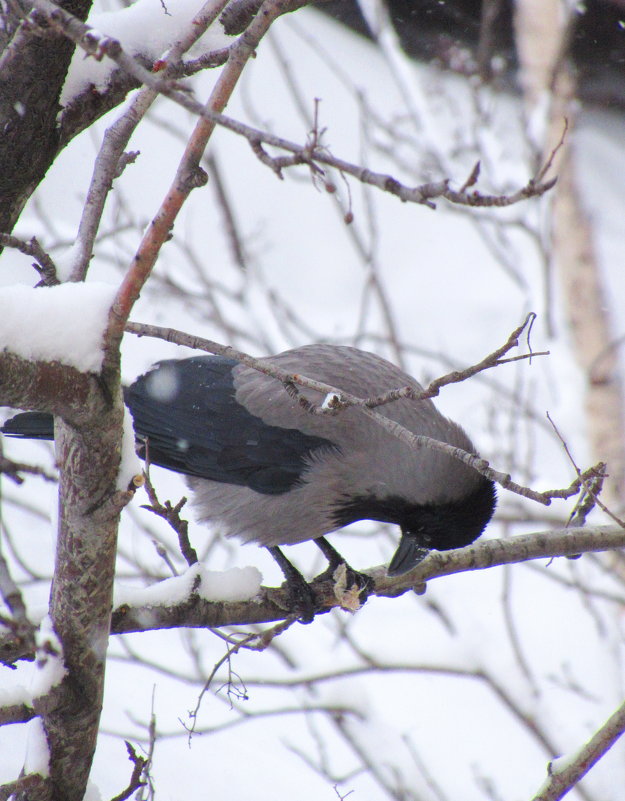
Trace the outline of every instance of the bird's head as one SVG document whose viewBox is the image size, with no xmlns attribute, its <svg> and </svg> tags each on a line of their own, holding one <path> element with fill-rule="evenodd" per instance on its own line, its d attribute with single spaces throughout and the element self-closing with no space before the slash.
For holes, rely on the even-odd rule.
<svg viewBox="0 0 625 801">
<path fill-rule="evenodd" d="M 431 550 L 448 550 L 463 547 L 470 544 L 480 536 L 493 514 L 496 504 L 496 493 L 494 483 L 481 477 L 477 486 L 473 492 L 459 500 L 429 505 L 406 508 L 402 519 L 398 521 L 401 529 L 401 540 L 387 570 L 388 576 L 398 576 L 407 573 L 423 560 Z"/>
</svg>

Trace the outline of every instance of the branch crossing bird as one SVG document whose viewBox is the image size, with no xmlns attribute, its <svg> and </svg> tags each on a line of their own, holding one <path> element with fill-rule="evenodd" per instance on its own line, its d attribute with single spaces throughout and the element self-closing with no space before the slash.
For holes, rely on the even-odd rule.
<svg viewBox="0 0 625 801">
<path fill-rule="evenodd" d="M 140 455 L 145 456 L 146 444 L 149 462 L 186 475 L 199 521 L 218 524 L 226 534 L 271 548 L 315 539 L 327 555 L 325 535 L 358 520 L 367 519 L 399 525 L 402 535 L 387 572 L 393 577 L 411 570 L 431 549 L 444 550 L 466 546 L 480 536 L 495 510 L 495 484 L 459 460 L 428 447 L 410 448 L 354 406 L 333 414 L 313 415 L 286 391 L 282 382 L 231 359 L 216 355 L 159 362 L 125 390 L 125 401 L 133 418 Z M 421 389 L 417 381 L 383 358 L 351 347 L 315 343 L 283 352 L 265 360 L 285 371 L 315 379 L 365 399 L 407 385 Z M 401 399 L 380 407 L 377 411 L 418 435 L 425 435 L 474 454 L 474 446 L 460 426 L 441 415 L 430 400 Z M 52 417 L 36 412 L 17 415 L 1 428 L 6 435 L 52 439 Z M 316 405 L 324 400 L 316 390 L 300 388 L 303 396 Z"/>
</svg>

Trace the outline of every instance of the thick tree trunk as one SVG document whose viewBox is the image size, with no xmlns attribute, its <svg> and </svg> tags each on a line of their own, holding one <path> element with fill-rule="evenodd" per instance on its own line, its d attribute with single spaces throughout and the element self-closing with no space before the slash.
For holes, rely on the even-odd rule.
<svg viewBox="0 0 625 801">
<path fill-rule="evenodd" d="M 74 44 L 60 34 L 21 22 L 17 4 L 1 4 L 0 27 L 14 32 L 11 38 L 4 36 L 0 39 L 0 45 L 4 45 L 0 60 L 0 174 L 0 232 L 8 233 L 12 230 L 27 200 L 43 178 L 58 152 L 59 138 L 57 116 L 60 109 L 58 100 L 74 49 Z M 91 0 L 70 0 L 60 5 L 85 20 L 91 5 Z"/>
<path fill-rule="evenodd" d="M 62 682 L 49 693 L 33 700 L 35 713 L 41 717 L 47 737 L 50 754 L 51 801 L 79 801 L 83 798 L 95 749 L 103 694 L 105 661 L 110 628 L 117 531 L 120 511 L 133 494 L 118 490 L 116 485 L 119 471 L 123 408 L 118 368 L 108 370 L 105 378 L 85 374 L 61 364 L 27 361 L 6 352 L 0 355 L 0 405 L 54 412 L 57 461 L 60 469 L 59 518 L 55 571 L 51 594 L 50 615 L 54 629 L 61 642 L 63 663 L 68 672 Z M 27 794 L 18 795 L 19 800 L 31 797 Z"/>
</svg>

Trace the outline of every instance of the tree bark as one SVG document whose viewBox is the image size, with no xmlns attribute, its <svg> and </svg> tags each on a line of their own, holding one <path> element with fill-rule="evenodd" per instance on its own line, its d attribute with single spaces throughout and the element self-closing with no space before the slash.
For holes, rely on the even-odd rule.
<svg viewBox="0 0 625 801">
<path fill-rule="evenodd" d="M 58 100 L 74 50 L 74 44 L 61 34 L 21 21 L 18 4 L 4 3 L 0 27 L 14 32 L 12 37 L 4 36 L 0 41 L 4 46 L 0 59 L 0 146 L 0 232 L 11 232 L 27 200 L 43 178 L 58 152 L 59 136 L 57 117 L 60 110 Z M 89 11 L 92 0 L 67 0 L 58 4 L 85 20 Z M 26 6 L 22 13 L 27 14 L 29 10 Z"/>
<path fill-rule="evenodd" d="M 49 693 L 34 700 L 34 712 L 42 718 L 50 752 L 50 782 L 53 801 L 82 801 L 95 749 L 103 694 L 105 661 L 110 628 L 117 531 L 120 511 L 133 495 L 117 489 L 123 416 L 123 404 L 118 370 L 108 369 L 106 377 L 83 374 L 72 368 L 55 363 L 31 362 L 6 352 L 0 355 L 0 404 L 55 413 L 56 456 L 60 471 L 59 500 L 59 521 L 55 573 L 51 592 L 50 617 L 62 647 L 62 657 L 67 673 L 63 681 Z"/>
</svg>

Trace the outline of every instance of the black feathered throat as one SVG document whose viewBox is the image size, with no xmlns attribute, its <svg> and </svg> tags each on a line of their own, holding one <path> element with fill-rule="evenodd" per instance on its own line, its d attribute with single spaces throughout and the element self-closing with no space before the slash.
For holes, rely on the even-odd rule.
<svg viewBox="0 0 625 801">
<path fill-rule="evenodd" d="M 494 483 L 480 476 L 475 491 L 459 500 L 428 504 L 416 504 L 397 496 L 389 496 L 382 499 L 371 496 L 358 496 L 346 499 L 336 505 L 333 517 L 338 528 L 360 520 L 372 520 L 399 525 L 404 533 L 415 536 L 423 547 L 445 550 L 466 546 L 479 537 L 494 512 L 496 501 L 496 493 Z"/>
</svg>

